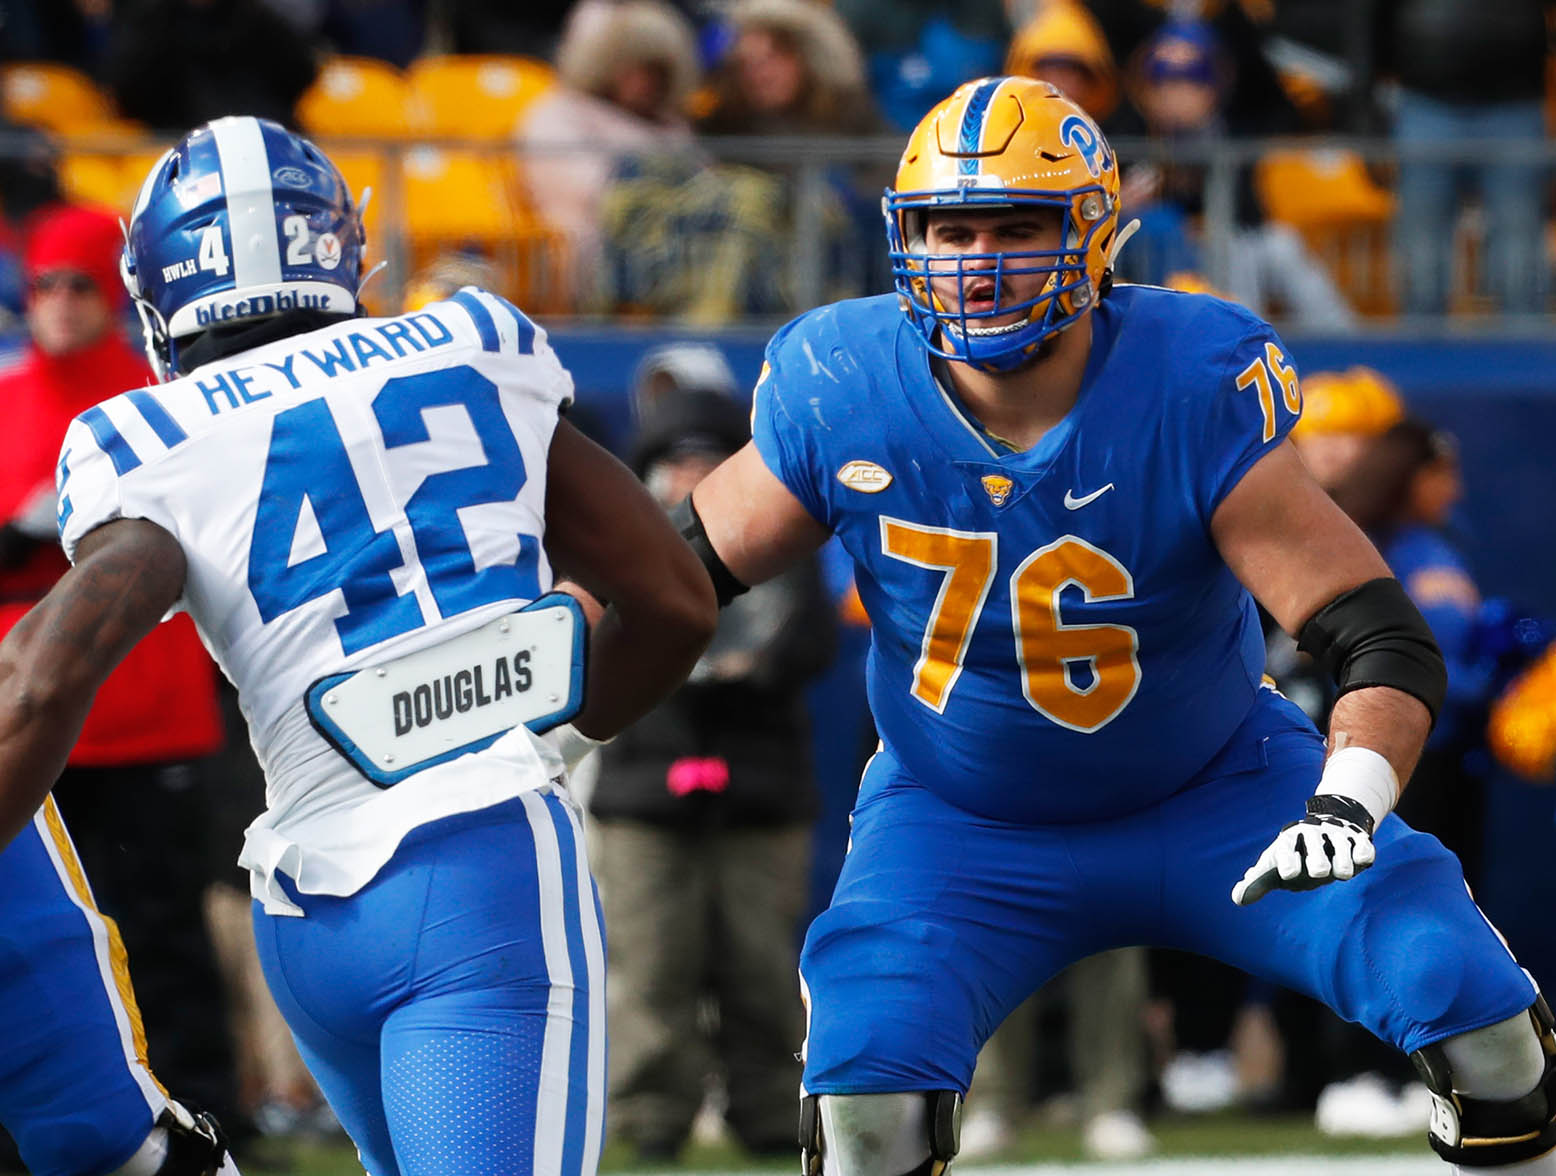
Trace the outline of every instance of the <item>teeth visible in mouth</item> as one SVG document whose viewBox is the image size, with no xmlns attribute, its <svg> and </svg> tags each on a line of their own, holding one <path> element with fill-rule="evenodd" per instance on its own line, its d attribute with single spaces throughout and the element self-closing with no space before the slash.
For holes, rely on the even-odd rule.
<svg viewBox="0 0 1556 1176">
<path fill-rule="evenodd" d="M 1030 325 L 1027 320 L 1022 319 L 1015 322 L 1000 326 L 979 327 L 970 325 L 966 328 L 965 335 L 973 337 L 987 337 L 1001 335 L 1015 331 Z M 957 323 L 947 321 L 942 325 L 953 334 L 959 336 L 963 336 L 964 332 Z"/>
</svg>

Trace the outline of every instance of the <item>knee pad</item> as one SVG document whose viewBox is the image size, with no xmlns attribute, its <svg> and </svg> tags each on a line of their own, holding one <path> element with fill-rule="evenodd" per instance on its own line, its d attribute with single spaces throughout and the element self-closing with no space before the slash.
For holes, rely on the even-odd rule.
<svg viewBox="0 0 1556 1176">
<path fill-rule="evenodd" d="M 1441 1041 L 1412 1053 L 1411 1060 L 1433 1097 L 1433 1109 L 1429 1132 L 1429 1144 L 1444 1160 L 1466 1167 L 1491 1167 L 1529 1160 L 1556 1148 L 1556 1020 L 1542 996 L 1527 1010 L 1544 1059 L 1543 1071 L 1533 1090 L 1519 1097 L 1504 1099 L 1477 1098 L 1454 1090 L 1454 1071 Z"/>
<path fill-rule="evenodd" d="M 846 1095 L 802 1096 L 799 1131 L 803 1176 L 824 1176 L 824 1152 L 833 1154 L 833 1170 L 843 1176 L 941 1176 L 958 1151 L 962 1095 L 956 1090 L 921 1092 Z"/>
</svg>

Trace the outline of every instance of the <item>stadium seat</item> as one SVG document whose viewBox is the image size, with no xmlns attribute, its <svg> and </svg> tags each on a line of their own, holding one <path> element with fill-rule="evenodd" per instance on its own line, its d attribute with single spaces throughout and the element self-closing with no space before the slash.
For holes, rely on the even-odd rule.
<svg viewBox="0 0 1556 1176">
<path fill-rule="evenodd" d="M 1361 157 L 1352 151 L 1329 149 L 1271 151 L 1256 163 L 1254 183 L 1266 215 L 1300 229 L 1380 223 L 1392 218 L 1394 197 L 1372 180 Z"/>
<path fill-rule="evenodd" d="M 520 56 L 494 55 L 451 55 L 423 57 L 412 64 L 407 74 L 412 97 L 413 128 L 425 136 L 503 141 L 510 138 L 521 113 L 532 101 L 556 85 L 555 70 L 545 62 Z"/>
<path fill-rule="evenodd" d="M 59 176 L 62 187 L 69 198 L 99 205 L 127 219 L 131 214 L 135 198 L 151 167 L 161 159 L 165 148 L 153 146 L 128 150 L 90 150 L 75 148 L 65 151 L 59 159 Z"/>
<path fill-rule="evenodd" d="M 312 136 L 344 136 L 402 139 L 410 134 L 410 88 L 404 75 L 392 65 L 374 59 L 344 56 L 336 56 L 326 61 L 314 83 L 298 101 L 295 112 L 299 127 Z"/>
<path fill-rule="evenodd" d="M 1256 162 L 1253 177 L 1255 191 L 1268 218 L 1293 226 L 1327 267 L 1358 313 L 1374 315 L 1393 313 L 1388 232 L 1396 204 L 1393 195 L 1373 180 L 1362 157 L 1353 151 L 1336 149 L 1274 150 Z"/>
<path fill-rule="evenodd" d="M 61 186 L 67 197 L 74 201 L 99 205 L 124 215 L 132 206 L 138 180 L 129 180 L 122 156 L 116 153 L 94 153 L 67 151 L 60 158 L 58 170 Z"/>
<path fill-rule="evenodd" d="M 451 150 L 433 146 L 416 146 L 404 154 L 404 196 L 407 233 L 415 240 L 495 242 L 511 236 L 517 223 L 510 162 L 501 156 L 472 150 Z"/>
<path fill-rule="evenodd" d="M 68 66 L 46 62 L 23 62 L 9 65 L 0 70 L 0 97 L 6 117 L 14 122 L 37 126 L 64 137 L 77 137 L 85 135 L 142 134 L 141 126 L 116 116 L 112 99 L 85 74 Z"/>
<path fill-rule="evenodd" d="M 505 152 L 446 149 L 427 145 L 410 148 L 404 155 L 403 194 L 410 263 L 414 271 L 446 251 L 473 249 L 492 259 L 501 274 L 501 292 L 534 313 L 560 312 L 569 309 L 560 238 L 527 207 L 521 195 L 516 162 Z"/>
</svg>

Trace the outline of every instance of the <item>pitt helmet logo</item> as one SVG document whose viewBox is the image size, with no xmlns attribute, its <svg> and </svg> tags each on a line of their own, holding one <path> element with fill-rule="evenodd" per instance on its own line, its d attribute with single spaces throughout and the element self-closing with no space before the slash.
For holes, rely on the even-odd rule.
<svg viewBox="0 0 1556 1176">
<path fill-rule="evenodd" d="M 992 504 L 997 507 L 1003 506 L 1008 499 L 1013 488 L 1013 482 L 1005 476 L 992 474 L 982 476 L 981 482 Z"/>
<path fill-rule="evenodd" d="M 843 485 L 860 492 L 872 494 L 885 490 L 893 481 L 893 476 L 878 464 L 865 460 L 853 460 L 841 467 L 835 476 Z"/>
<path fill-rule="evenodd" d="M 1090 120 L 1078 115 L 1071 114 L 1064 119 L 1059 129 L 1059 138 L 1061 142 L 1075 150 L 1082 158 L 1091 176 L 1098 177 L 1112 166 L 1112 159 L 1097 130 Z"/>
</svg>

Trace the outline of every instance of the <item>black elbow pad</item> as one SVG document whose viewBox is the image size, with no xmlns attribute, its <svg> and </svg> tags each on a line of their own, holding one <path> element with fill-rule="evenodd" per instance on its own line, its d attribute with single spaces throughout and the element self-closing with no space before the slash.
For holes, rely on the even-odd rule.
<svg viewBox="0 0 1556 1176">
<path fill-rule="evenodd" d="M 1444 658 L 1426 622 L 1397 579 L 1380 576 L 1340 595 L 1317 612 L 1300 630 L 1298 648 L 1310 655 L 1333 676 L 1341 694 L 1364 687 L 1389 686 L 1414 696 L 1428 708 L 1434 724 L 1446 693 L 1447 676 Z"/>
<path fill-rule="evenodd" d="M 725 564 L 712 545 L 689 494 L 683 501 L 670 510 L 671 520 L 699 558 L 709 575 L 715 590 L 719 608 L 725 607 L 736 597 L 748 591 L 750 587 L 738 579 Z"/>
</svg>

